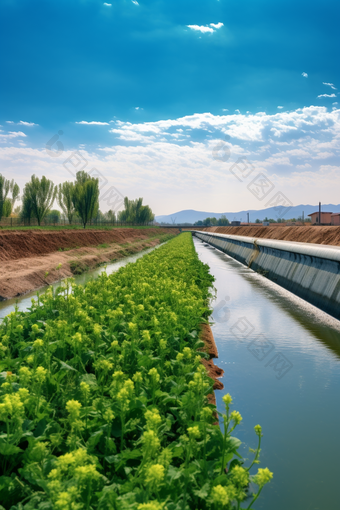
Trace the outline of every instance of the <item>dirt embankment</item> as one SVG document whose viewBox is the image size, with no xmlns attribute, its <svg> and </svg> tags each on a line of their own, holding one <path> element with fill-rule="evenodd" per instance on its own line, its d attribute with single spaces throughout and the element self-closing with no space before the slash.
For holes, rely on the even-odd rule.
<svg viewBox="0 0 340 510">
<path fill-rule="evenodd" d="M 69 277 L 76 273 L 116 260 L 156 245 L 172 232 L 166 229 L 118 229 L 107 231 L 81 231 L 77 230 L 69 231 L 44 231 L 0 232 L 0 300 L 12 298 L 55 282 L 62 278 Z"/>
<path fill-rule="evenodd" d="M 201 324 L 200 339 L 206 344 L 202 349 L 210 355 L 210 359 L 208 360 L 202 358 L 201 362 L 207 370 L 208 374 L 214 381 L 213 389 L 223 389 L 224 387 L 223 383 L 217 379 L 223 376 L 224 370 L 215 365 L 212 358 L 218 358 L 218 353 L 216 345 L 211 328 L 209 324 Z M 207 396 L 210 403 L 216 405 L 216 398 L 214 393 Z"/>
<path fill-rule="evenodd" d="M 6 231 L 0 232 L 0 262 L 30 257 L 40 255 L 45 255 L 59 250 L 70 249 L 114 243 L 122 244 L 137 240 L 145 239 L 162 234 L 168 233 L 169 229 L 153 228 L 140 229 L 126 228 L 117 228 L 110 230 L 69 230 L 51 231 L 37 230 L 15 231 Z"/>
<path fill-rule="evenodd" d="M 244 236 L 248 236 L 256 238 L 261 238 L 281 240 L 299 242 L 321 244 L 327 245 L 340 246 L 340 226 L 282 226 L 284 227 L 277 226 L 273 227 L 269 226 L 265 227 L 261 225 L 257 227 L 251 226 L 229 227 L 198 227 L 197 230 L 207 231 L 225 234 Z"/>
</svg>

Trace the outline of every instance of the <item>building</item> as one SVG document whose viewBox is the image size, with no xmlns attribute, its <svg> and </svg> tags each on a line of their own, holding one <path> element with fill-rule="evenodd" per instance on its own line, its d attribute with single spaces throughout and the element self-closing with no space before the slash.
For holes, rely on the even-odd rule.
<svg viewBox="0 0 340 510">
<path fill-rule="evenodd" d="M 331 216 L 331 225 L 340 225 L 340 213 L 333 213 Z"/>
<path fill-rule="evenodd" d="M 310 218 L 311 216 L 311 224 L 314 225 L 331 225 L 331 218 L 333 213 L 331 212 L 321 212 L 321 216 L 320 221 L 319 223 L 319 211 L 313 213 L 308 215 Z"/>
</svg>

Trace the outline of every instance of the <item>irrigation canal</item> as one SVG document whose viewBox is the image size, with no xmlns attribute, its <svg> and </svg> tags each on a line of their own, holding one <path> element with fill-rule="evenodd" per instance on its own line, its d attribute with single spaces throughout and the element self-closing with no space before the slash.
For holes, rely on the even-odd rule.
<svg viewBox="0 0 340 510">
<path fill-rule="evenodd" d="M 223 412 L 222 397 L 227 391 L 233 396 L 234 408 L 241 413 L 243 420 L 234 433 L 242 441 L 241 452 L 246 458 L 250 458 L 249 447 L 255 448 L 257 438 L 252 428 L 260 423 L 264 433 L 260 467 L 267 467 L 274 472 L 274 478 L 265 488 L 256 504 L 256 510 L 322 510 L 339 507 L 338 480 L 340 449 L 339 431 L 340 425 L 339 389 L 340 385 L 340 322 L 237 262 L 227 255 L 194 238 L 195 246 L 201 260 L 209 265 L 211 272 L 215 277 L 216 295 L 212 303 L 214 324 L 212 328 L 220 356 L 216 362 L 226 372 L 221 379 L 226 389 L 216 392 L 218 410 Z M 77 284 L 83 284 L 99 275 L 104 269 L 109 274 L 159 247 L 160 245 L 89 272 L 75 278 Z M 31 298 L 36 296 L 36 290 L 19 298 L 0 303 L 0 320 L 14 310 L 16 303 L 20 310 L 27 310 L 31 305 Z"/>
<path fill-rule="evenodd" d="M 339 507 L 338 477 L 340 450 L 339 428 L 340 422 L 339 392 L 340 388 L 340 322 L 246 267 L 227 255 L 194 238 L 195 246 L 201 260 L 209 265 L 211 272 L 215 277 L 216 297 L 212 303 L 214 324 L 212 328 L 220 357 L 214 362 L 226 371 L 222 379 L 225 389 L 216 393 L 218 411 L 224 411 L 222 396 L 228 392 L 233 396 L 234 409 L 241 413 L 243 420 L 234 433 L 243 442 L 241 453 L 247 458 L 252 458 L 248 447 L 256 448 L 256 437 L 252 427 L 259 423 L 263 430 L 262 449 L 259 467 L 267 467 L 274 472 L 274 478 L 264 489 L 255 506 L 257 510 L 322 510 Z"/>
</svg>

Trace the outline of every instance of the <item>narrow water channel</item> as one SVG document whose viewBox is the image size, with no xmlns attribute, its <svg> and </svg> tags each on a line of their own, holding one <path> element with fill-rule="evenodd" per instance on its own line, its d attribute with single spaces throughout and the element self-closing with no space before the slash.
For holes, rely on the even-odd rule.
<svg viewBox="0 0 340 510">
<path fill-rule="evenodd" d="M 140 258 L 158 248 L 164 243 L 158 245 L 144 250 L 140 252 L 123 258 L 117 261 L 86 272 L 78 276 L 74 276 L 75 283 L 79 285 L 83 285 L 90 280 L 97 277 L 101 272 L 106 271 L 108 275 L 117 271 L 129 263 L 133 263 Z M 37 297 L 37 290 L 35 290 L 17 298 L 15 298 L 0 302 L 0 321 L 7 315 L 13 311 L 17 304 L 19 311 L 26 311 L 31 305 L 31 299 Z M 43 293 L 49 286 L 38 289 L 38 293 Z M 51 285 L 54 289 L 61 284 L 58 282 Z"/>
<path fill-rule="evenodd" d="M 215 277 L 216 297 L 212 303 L 214 309 L 212 329 L 219 353 L 219 358 L 215 363 L 226 371 L 222 379 L 224 390 L 216 391 L 218 411 L 224 411 L 222 396 L 229 392 L 233 398 L 234 408 L 241 413 L 243 420 L 234 433 L 243 443 L 241 453 L 247 458 L 252 458 L 248 447 L 255 448 L 257 439 L 253 430 L 255 424 L 261 424 L 264 436 L 262 446 L 260 467 L 267 467 L 274 472 L 274 478 L 264 489 L 254 508 L 258 510 L 322 510 L 340 508 L 338 483 L 339 475 L 340 441 L 339 437 L 340 419 L 339 393 L 340 387 L 340 322 L 237 262 L 232 258 L 194 238 L 195 246 L 201 260 L 209 265 L 211 272 Z"/>
</svg>

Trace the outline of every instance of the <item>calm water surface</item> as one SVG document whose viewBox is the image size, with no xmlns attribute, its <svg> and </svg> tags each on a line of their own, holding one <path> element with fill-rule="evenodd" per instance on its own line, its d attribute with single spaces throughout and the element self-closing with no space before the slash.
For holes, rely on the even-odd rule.
<svg viewBox="0 0 340 510">
<path fill-rule="evenodd" d="M 215 277 L 216 298 L 212 304 L 214 309 L 212 329 L 219 353 L 219 359 L 215 361 L 226 372 L 221 379 L 225 388 L 216 392 L 218 411 L 224 411 L 222 396 L 228 392 L 232 395 L 235 409 L 241 413 L 243 420 L 234 433 L 243 442 L 241 454 L 250 459 L 249 447 L 255 448 L 257 443 L 253 427 L 257 424 L 262 424 L 263 437 L 260 467 L 267 467 L 274 472 L 274 478 L 264 489 L 255 505 L 256 510 L 324 510 L 340 508 L 338 483 L 339 475 L 340 441 L 339 437 L 340 419 L 339 393 L 340 387 L 340 322 L 247 268 L 221 252 L 194 238 L 195 246 L 201 260 L 209 265 L 211 272 Z"/>
</svg>

